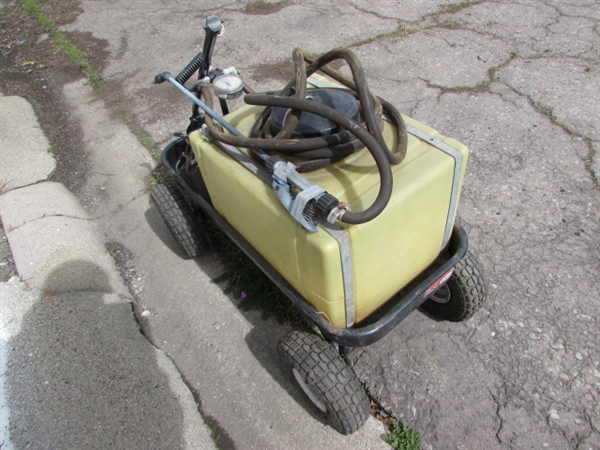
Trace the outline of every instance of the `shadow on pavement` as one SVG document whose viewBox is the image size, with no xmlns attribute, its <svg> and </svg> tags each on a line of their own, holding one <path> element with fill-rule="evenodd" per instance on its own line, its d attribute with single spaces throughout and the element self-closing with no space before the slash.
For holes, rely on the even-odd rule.
<svg viewBox="0 0 600 450">
<path fill-rule="evenodd" d="M 254 325 L 253 329 L 246 335 L 245 341 L 249 349 L 257 360 L 271 376 L 286 392 L 298 404 L 314 419 L 325 424 L 324 418 L 308 398 L 297 383 L 293 378 L 291 371 L 286 362 L 279 355 L 277 349 L 279 340 L 290 330 L 289 326 L 281 325 L 272 319 L 263 320 L 260 315 L 260 312 L 243 312 L 244 316 Z"/>
<path fill-rule="evenodd" d="M 10 409 L 10 433 L 17 448 L 50 448 L 57 449 L 88 448 L 120 448 L 171 449 L 183 447 L 183 414 L 177 400 L 169 387 L 169 380 L 157 364 L 155 350 L 141 333 L 134 319 L 130 303 L 113 294 L 83 292 L 56 294 L 45 292 L 23 319 L 20 332 L 8 342 L 7 357 L 8 366 L 6 382 Z"/>
</svg>

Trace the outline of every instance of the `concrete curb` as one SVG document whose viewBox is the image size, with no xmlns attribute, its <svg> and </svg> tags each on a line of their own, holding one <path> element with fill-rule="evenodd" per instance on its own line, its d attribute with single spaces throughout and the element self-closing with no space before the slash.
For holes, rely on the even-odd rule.
<svg viewBox="0 0 600 450">
<path fill-rule="evenodd" d="M 125 296 L 129 294 L 112 260 L 105 250 L 94 224 L 75 196 L 60 183 L 48 182 L 36 183 L 47 180 L 56 169 L 56 162 L 49 153 L 50 145 L 42 130 L 32 107 L 26 99 L 14 96 L 0 97 L 1 170 L 0 174 L 1 188 L 8 192 L 0 197 L 0 215 L 19 275 L 30 287 L 55 292 L 81 291 L 114 292 Z"/>
<path fill-rule="evenodd" d="M 13 190 L 1 196 L 1 216 L 19 276 L 32 287 L 53 292 L 87 291 L 104 292 L 114 292 L 124 296 L 129 295 L 112 260 L 105 250 L 94 224 L 75 196 L 61 184 L 52 182 L 45 182 Z"/>
<path fill-rule="evenodd" d="M 75 196 L 61 183 L 46 181 L 56 167 L 54 159 L 48 152 L 49 146 L 30 104 L 20 97 L 0 97 L 0 139 L 1 155 L 0 216 L 19 277 L 28 285 L 15 278 L 0 284 L 0 417 L 0 447 L 8 449 L 28 445 L 83 445 L 87 442 L 99 448 L 130 448 L 134 441 L 146 448 L 162 448 L 174 444 L 177 448 L 216 449 L 209 429 L 198 412 L 193 396 L 173 363 L 162 350 L 156 348 L 140 333 L 131 308 L 131 295 L 106 249 L 96 225 Z"/>
<path fill-rule="evenodd" d="M 54 172 L 56 165 L 54 157 L 49 154 L 50 144 L 43 132 L 38 122 L 33 109 L 27 100 L 14 96 L 0 97 L 0 133 L 2 137 L 0 142 L 2 150 L 0 160 L 0 189 L 13 189 L 45 180 Z"/>
<path fill-rule="evenodd" d="M 93 222 L 76 197 L 63 184 L 52 182 L 38 182 L 47 180 L 56 169 L 56 162 L 49 152 L 50 144 L 43 132 L 33 109 L 26 99 L 14 96 L 0 98 L 0 131 L 1 163 L 0 180 L 3 184 L 0 188 L 7 192 L 0 196 L 0 215 L 13 256 L 18 274 L 31 287 L 54 292 L 87 291 L 114 293 L 128 297 L 129 293 L 122 280 L 112 258 L 108 255 Z"/>
</svg>

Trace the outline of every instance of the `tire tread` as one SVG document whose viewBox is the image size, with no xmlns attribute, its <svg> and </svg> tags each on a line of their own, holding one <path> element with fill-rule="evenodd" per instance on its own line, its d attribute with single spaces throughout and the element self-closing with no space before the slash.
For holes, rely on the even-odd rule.
<svg viewBox="0 0 600 450">
<path fill-rule="evenodd" d="M 172 183 L 161 183 L 154 187 L 151 192 L 151 198 L 167 225 L 175 240 L 182 248 L 189 258 L 195 258 L 201 255 L 207 246 L 207 241 L 198 221 L 182 193 L 176 185 Z"/>
<path fill-rule="evenodd" d="M 328 410 L 326 417 L 330 425 L 343 434 L 351 434 L 362 426 L 370 414 L 370 402 L 362 385 L 352 370 L 347 365 L 336 351 L 334 347 L 315 334 L 294 330 L 280 341 L 279 350 L 292 366 L 304 376 L 308 384 L 315 388 L 316 392 L 327 404 Z"/>
<path fill-rule="evenodd" d="M 424 302 L 422 307 L 426 312 L 439 319 L 457 322 L 465 321 L 472 317 L 483 305 L 487 298 L 488 287 L 480 263 L 473 253 L 467 252 L 464 258 L 457 264 L 451 277 L 447 282 L 451 295 L 449 303 L 437 303 L 430 299 Z"/>
</svg>

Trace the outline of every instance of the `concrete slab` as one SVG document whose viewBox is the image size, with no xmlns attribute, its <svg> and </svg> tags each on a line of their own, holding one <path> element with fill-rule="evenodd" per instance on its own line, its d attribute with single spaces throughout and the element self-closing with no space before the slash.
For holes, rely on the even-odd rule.
<svg viewBox="0 0 600 450">
<path fill-rule="evenodd" d="M 127 290 L 119 276 L 112 259 L 107 253 L 98 235 L 98 230 L 78 201 L 62 184 L 47 182 L 7 192 L 0 199 L 1 205 L 0 212 L 17 269 L 21 278 L 33 287 L 55 292 L 78 291 L 116 292 L 127 296 Z"/>
<path fill-rule="evenodd" d="M 23 282 L 14 276 L 9 282 L 5 282 L 0 283 L 0 442 L 2 442 L 2 448 L 6 450 L 12 450 L 15 448 L 10 438 L 10 432 L 9 428 L 10 424 L 10 409 L 7 394 L 6 376 L 8 371 L 7 362 L 9 351 L 9 341 L 20 332 L 22 324 L 23 318 L 37 301 L 39 297 L 39 291 L 33 289 L 29 289 Z"/>
<path fill-rule="evenodd" d="M 382 78 L 392 85 L 411 80 L 422 80 L 430 86 L 437 86 L 455 90 L 475 87 L 489 80 L 489 70 L 493 67 L 500 65 L 511 57 L 511 50 L 499 39 L 492 36 L 483 36 L 473 31 L 460 29 L 452 30 L 439 29 L 434 28 L 400 38 L 396 37 L 383 38 L 355 49 L 370 80 Z M 401 96 L 410 95 L 403 90 Z"/>
<path fill-rule="evenodd" d="M 13 96 L 2 96 L 0 100 L 0 143 L 1 147 L 0 158 L 0 189 L 8 190 L 31 184 L 48 179 L 57 166 L 53 156 L 49 153 L 50 144 L 41 129 L 32 106 L 24 98 Z"/>
<path fill-rule="evenodd" d="M 554 57 L 548 57 L 541 59 L 523 59 L 516 61 L 506 68 L 499 71 L 498 78 L 516 91 L 531 99 L 536 107 L 544 112 L 553 116 L 559 124 L 563 124 L 565 128 L 583 137 L 596 141 L 600 139 L 600 131 L 597 124 L 600 119 L 600 70 L 590 61 L 582 58 Z"/>
<path fill-rule="evenodd" d="M 89 174 L 86 184 L 80 190 L 78 194 L 84 208 L 95 217 L 114 214 L 115 210 L 124 207 L 138 196 L 146 196 L 151 175 L 157 163 L 138 139 L 121 120 L 116 120 L 108 114 L 96 115 L 99 109 L 104 110 L 104 104 L 93 91 L 85 79 L 64 85 L 63 93 L 68 104 L 77 103 L 80 108 L 79 121 L 84 131 L 81 144 L 85 147 L 92 163 L 101 169 Z M 112 205 L 112 209 L 105 209 L 106 205 Z"/>
<path fill-rule="evenodd" d="M 598 358 L 599 338 L 592 331 L 597 324 L 597 300 L 600 296 L 598 246 L 600 232 L 599 193 L 580 155 L 587 150 L 586 142 L 555 123 L 527 99 L 501 83 L 491 85 L 491 92 L 447 93 L 421 103 L 415 117 L 469 145 L 472 151 L 459 213 L 469 233 L 470 247 L 485 264 L 485 273 L 490 284 L 489 304 L 466 324 L 437 323 L 415 312 L 383 341 L 367 349 L 355 368 L 375 395 L 398 418 L 426 432 L 427 448 L 442 449 L 447 442 L 466 442 L 466 448 L 569 448 L 578 439 L 585 440 L 590 449 L 598 439 L 596 422 L 588 418 L 598 416 Z"/>
<path fill-rule="evenodd" d="M 0 209 L 4 226 L 7 231 L 18 228 L 29 222 L 52 216 L 59 216 L 90 221 L 90 216 L 81 206 L 76 198 L 63 184 L 49 181 L 30 186 L 26 188 L 15 190 L 0 197 Z"/>
<path fill-rule="evenodd" d="M 383 1 L 375 2 L 367 0 L 354 0 L 344 3 L 350 3 L 365 14 L 371 14 L 382 17 L 391 18 L 395 18 L 404 21 L 412 22 L 420 19 L 425 16 L 434 14 L 448 3 L 444 0 L 406 0 L 401 3 L 390 1 Z"/>
</svg>

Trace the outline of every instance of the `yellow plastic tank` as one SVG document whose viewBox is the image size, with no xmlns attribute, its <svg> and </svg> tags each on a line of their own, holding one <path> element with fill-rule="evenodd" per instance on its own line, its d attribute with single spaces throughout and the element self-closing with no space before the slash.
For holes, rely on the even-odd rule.
<svg viewBox="0 0 600 450">
<path fill-rule="evenodd" d="M 334 326 L 341 328 L 351 327 L 368 317 L 431 264 L 447 244 L 453 226 L 468 155 L 467 147 L 408 117 L 404 117 L 409 132 L 407 153 L 403 163 L 392 167 L 394 179 L 393 193 L 385 210 L 372 221 L 358 225 L 343 224 L 319 226 L 316 234 L 305 230 L 294 220 L 275 195 L 271 185 L 249 170 L 198 131 L 191 133 L 189 139 L 198 162 L 214 207 L 306 300 Z M 352 211 L 361 211 L 371 205 L 379 189 L 379 173 L 369 152 L 363 149 L 338 163 L 304 175 L 310 181 L 351 206 Z M 262 108 L 245 106 L 225 118 L 242 133 L 247 134 Z M 387 122 L 383 137 L 393 146 L 396 133 Z"/>
</svg>

